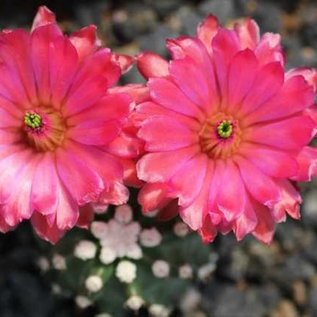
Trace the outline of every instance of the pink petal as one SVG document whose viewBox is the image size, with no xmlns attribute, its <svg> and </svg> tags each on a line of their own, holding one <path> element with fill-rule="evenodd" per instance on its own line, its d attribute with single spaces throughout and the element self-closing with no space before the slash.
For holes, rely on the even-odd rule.
<svg viewBox="0 0 317 317">
<path fill-rule="evenodd" d="M 49 47 L 50 54 L 55 57 L 48 60 L 49 74 L 50 92 L 51 102 L 55 107 L 60 108 L 63 104 L 64 99 L 70 87 L 76 73 L 79 64 L 78 61 L 79 60 L 77 52 L 75 48 L 67 37 L 58 37 Z"/>
<path fill-rule="evenodd" d="M 252 164 L 248 162 L 248 160 L 241 158 L 236 159 L 244 184 L 244 185 L 253 198 L 259 202 L 265 205 L 270 207 L 274 203 L 280 200 L 281 197 L 279 188 L 273 180 L 265 174 L 263 173 Z"/>
<path fill-rule="evenodd" d="M 212 50 L 211 46 L 212 40 L 217 33 L 219 27 L 217 18 L 216 17 L 212 15 L 208 15 L 206 19 L 205 19 L 198 25 L 197 32 L 197 37 L 203 42 L 207 49 L 210 54 Z"/>
<path fill-rule="evenodd" d="M 257 225 L 255 229 L 252 233 L 257 239 L 267 244 L 270 244 L 273 238 L 274 233 L 275 229 L 275 224 L 270 210 L 262 205 L 258 204 L 255 204 L 254 207 L 255 208 L 258 221 Z"/>
<path fill-rule="evenodd" d="M 167 40 L 167 47 L 171 53 L 174 60 L 184 59 L 194 64 L 196 68 L 197 77 L 198 77 L 205 81 L 208 88 L 208 99 L 212 101 L 215 105 L 219 102 L 218 97 L 218 92 L 214 70 L 210 57 L 206 48 L 199 40 L 193 37 L 185 36 L 178 38 L 174 40 Z"/>
<path fill-rule="evenodd" d="M 257 122 L 262 122 L 268 120 L 274 120 L 280 118 L 286 117 L 290 115 L 295 114 L 307 108 L 314 103 L 314 95 L 313 88 L 307 84 L 302 76 L 294 76 L 286 81 L 278 94 L 262 105 L 247 117 L 248 125 Z"/>
<path fill-rule="evenodd" d="M 104 188 L 103 181 L 97 173 L 91 169 L 91 167 L 76 158 L 73 152 L 61 150 L 57 152 L 57 167 L 58 173 L 64 185 L 67 189 L 70 194 L 79 205 L 83 205 L 92 201 L 96 201 L 99 195 Z"/>
<path fill-rule="evenodd" d="M 252 232 L 255 228 L 257 224 L 257 217 L 256 212 L 253 205 L 251 203 L 248 197 L 246 200 L 246 204 L 245 209 L 242 213 L 234 222 L 233 226 L 233 230 L 238 241 L 240 241 L 248 234 Z"/>
<path fill-rule="evenodd" d="M 295 116 L 289 119 L 284 120 L 273 123 L 254 126 L 247 131 L 245 131 L 245 140 L 249 140 L 252 142 L 268 145 L 279 149 L 290 150 L 299 150 L 305 145 L 309 143 L 312 137 L 313 131 L 315 127 L 314 123 L 310 117 L 302 115 L 304 116 Z"/>
<path fill-rule="evenodd" d="M 176 174 L 179 169 L 193 156 L 200 151 L 199 147 L 196 145 L 174 151 L 172 152 L 166 152 L 150 153 L 145 155 L 138 161 L 137 165 L 137 169 L 138 177 L 142 180 L 150 182 L 163 182 L 169 180 L 172 176 Z"/>
<path fill-rule="evenodd" d="M 0 116 L 1 120 L 0 123 L 0 128 L 19 128 L 21 124 L 21 119 L 14 116 L 8 111 L 4 108 L 0 108 Z M 0 103 L 1 105 L 1 100 Z"/>
<path fill-rule="evenodd" d="M 34 19 L 33 22 L 31 30 L 33 32 L 36 28 L 49 24 L 56 23 L 55 14 L 51 11 L 45 6 L 40 6 Z"/>
<path fill-rule="evenodd" d="M 203 220 L 208 211 L 209 207 L 208 202 L 208 198 L 207 200 L 209 194 L 213 169 L 213 165 L 209 164 L 207 168 L 203 184 L 197 197 L 192 203 L 185 207 L 180 206 L 179 214 L 182 219 L 192 230 L 196 230 L 200 229 L 203 225 Z"/>
<path fill-rule="evenodd" d="M 113 87 L 108 89 L 108 93 L 113 94 L 121 93 L 125 93 L 129 94 L 132 99 L 137 103 L 140 103 L 149 100 L 149 91 L 148 87 L 142 84 L 127 84 L 129 85 Z"/>
<path fill-rule="evenodd" d="M 276 150 L 271 148 L 265 147 L 258 145 L 249 145 L 241 148 L 241 154 L 267 175 L 279 178 L 287 178 L 296 175 L 298 171 L 299 166 L 294 157 L 289 154 L 289 153 Z"/>
<path fill-rule="evenodd" d="M 163 183 L 154 183 L 152 184 L 148 183 L 143 186 L 139 192 L 138 197 L 138 202 L 141 206 L 144 213 L 152 211 L 163 208 L 171 199 L 172 198 L 168 196 L 169 189 L 167 185 Z"/>
<path fill-rule="evenodd" d="M 212 45 L 214 57 L 214 63 L 216 70 L 218 82 L 221 93 L 225 92 L 228 70 L 229 66 L 234 55 L 241 49 L 240 46 L 239 40 L 236 33 L 234 31 L 225 29 L 220 29 L 215 36 L 212 41 Z"/>
<path fill-rule="evenodd" d="M 201 228 L 198 231 L 198 232 L 201 237 L 203 241 L 203 243 L 207 244 L 213 242 L 217 234 L 217 230 L 210 219 L 210 217 L 207 213 L 207 216 L 203 219 L 203 223 Z"/>
<path fill-rule="evenodd" d="M 49 225 L 49 224 L 46 217 L 36 212 L 35 212 L 32 217 L 31 221 L 34 228 L 39 237 L 54 244 L 63 236 L 64 232 L 63 230 L 58 229 L 58 228 L 55 223 L 53 226 Z"/>
<path fill-rule="evenodd" d="M 298 75 L 303 76 L 307 83 L 313 87 L 314 92 L 316 92 L 317 88 L 317 69 L 307 68 L 302 67 L 304 68 L 296 68 L 289 70 L 286 74 L 286 78 L 288 79 Z"/>
<path fill-rule="evenodd" d="M 272 98 L 281 88 L 283 84 L 284 78 L 284 70 L 280 63 L 276 62 L 267 64 L 258 70 L 252 86 L 251 87 L 248 94 L 244 100 L 239 113 L 244 116 L 248 113 L 255 111 L 258 107 Z"/>
<path fill-rule="evenodd" d="M 97 120 L 92 120 L 90 121 L 84 122 L 75 126 L 68 131 L 68 137 L 78 142 L 89 145 L 105 145 L 115 139 L 119 133 L 121 128 L 119 122 L 116 120 L 103 121 Z"/>
<path fill-rule="evenodd" d="M 120 93 L 114 94 L 106 95 L 91 107 L 80 112 L 70 117 L 67 122 L 70 126 L 76 125 L 82 123 L 80 122 L 95 120 L 97 119 L 106 121 L 115 119 L 119 120 L 127 118 L 130 112 L 131 108 L 131 97 L 127 94 Z"/>
<path fill-rule="evenodd" d="M 79 157 L 90 168 L 100 176 L 103 181 L 105 188 L 109 188 L 112 183 L 117 182 L 122 180 L 123 176 L 123 169 L 118 159 L 114 156 L 95 147 L 85 145 L 77 143 L 70 143 L 67 147 L 73 154 L 75 157 Z"/>
<path fill-rule="evenodd" d="M 144 144 L 143 140 L 140 139 L 136 137 L 136 132 L 132 133 L 127 132 L 129 131 L 123 130 L 118 136 L 105 147 L 105 150 L 110 153 L 116 156 L 118 156 L 122 158 L 134 158 L 139 157 L 139 155 L 143 152 Z"/>
<path fill-rule="evenodd" d="M 137 56 L 137 66 L 140 73 L 147 79 L 151 77 L 164 77 L 169 75 L 168 68 L 168 62 L 159 55 L 154 53 L 148 52 L 143 52 Z"/>
<path fill-rule="evenodd" d="M 140 129 L 138 135 L 141 139 L 145 141 L 145 150 L 150 152 L 167 151 L 183 148 L 199 142 L 198 138 L 198 134 L 188 129 L 187 127 L 176 120 L 165 116 L 157 116 L 147 119 Z"/>
<path fill-rule="evenodd" d="M 106 78 L 100 75 L 95 77 L 88 76 L 86 80 L 81 85 L 76 87 L 76 89 L 72 89 L 72 93 L 67 97 L 65 105 L 65 116 L 71 116 L 93 106 L 97 102 L 98 102 L 105 93 L 108 84 Z"/>
<path fill-rule="evenodd" d="M 75 79 L 73 80 L 71 88 L 68 94 L 65 106 L 65 115 L 72 115 L 92 106 L 94 104 L 105 94 L 106 89 L 114 84 L 119 79 L 121 72 L 119 67 L 111 61 L 111 53 L 106 49 L 98 50 L 98 51 L 85 60 L 76 75 Z"/>
<path fill-rule="evenodd" d="M 198 131 L 201 127 L 201 123 L 194 119 L 168 109 L 160 105 L 153 102 L 145 102 L 138 105 L 136 111 L 133 115 L 133 122 L 137 127 L 141 126 L 146 119 L 153 116 L 165 116 L 173 118 L 183 124 L 189 128 L 194 131 Z"/>
<path fill-rule="evenodd" d="M 168 109 L 191 117 L 196 118 L 203 118 L 204 116 L 202 112 L 197 105 L 194 104 L 173 82 L 167 79 L 162 78 L 149 79 L 148 85 L 150 89 L 150 94 L 153 100 Z"/>
<path fill-rule="evenodd" d="M 2 79 L 0 87 L 0 94 L 2 94 L 2 85 L 9 89 L 10 95 L 15 98 L 10 101 L 15 101 L 20 105 L 25 105 L 32 101 L 34 101 L 36 96 L 36 90 L 32 66 L 30 58 L 30 36 L 25 30 L 16 30 L 9 33 L 3 34 L 1 38 L 0 58 L 2 61 L 2 71 L 5 72 L 1 77 Z M 14 86 L 12 90 L 8 80 L 11 80 Z M 4 95 L 8 97 L 5 93 Z"/>
<path fill-rule="evenodd" d="M 317 175 L 317 149 L 312 147 L 306 146 L 300 152 L 297 157 L 297 159 L 299 167 L 298 173 L 292 178 L 298 181 L 311 181 L 312 177 Z"/>
<path fill-rule="evenodd" d="M 246 19 L 241 23 L 237 23 L 234 28 L 238 36 L 240 41 L 241 49 L 243 49 L 248 48 L 253 50 L 259 42 L 260 40 L 260 34 L 259 27 L 255 21 L 251 19 Z"/>
<path fill-rule="evenodd" d="M 169 70 L 172 77 L 174 81 L 188 98 L 193 102 L 199 106 L 204 110 L 208 110 L 212 109 L 213 105 L 210 99 L 211 95 L 216 96 L 217 92 L 213 91 L 212 92 L 213 86 L 208 86 L 208 83 L 205 78 L 203 71 L 197 67 L 196 63 L 194 63 L 192 59 L 188 57 L 181 60 L 174 60 L 170 62 Z"/>
<path fill-rule="evenodd" d="M 54 156 L 49 153 L 45 153 L 37 164 L 35 171 L 32 185 L 32 189 L 31 200 L 33 208 L 38 212 L 44 215 L 55 213 L 57 208 L 58 198 L 57 191 L 57 187 L 59 183 L 55 163 Z"/>
<path fill-rule="evenodd" d="M 99 202 L 106 204 L 121 205 L 127 203 L 127 202 L 129 198 L 129 191 L 122 183 L 118 182 L 113 182 L 115 183 L 110 184 L 110 188 L 107 189 L 102 192 L 99 199 Z"/>
<path fill-rule="evenodd" d="M 45 104 L 49 104 L 50 102 L 51 91 L 50 82 L 50 60 L 54 58 L 55 48 L 54 44 L 58 39 L 62 37 L 61 31 L 56 24 L 48 24 L 35 29 L 31 35 L 31 56 L 34 73 L 38 90 L 38 96 L 40 101 Z"/>
<path fill-rule="evenodd" d="M 6 222 L 11 226 L 15 226 L 23 220 L 31 217 L 33 211 L 31 203 L 31 191 L 34 172 L 37 164 L 37 160 L 36 157 L 30 160 L 25 164 L 21 167 L 16 169 L 14 177 L 10 178 L 6 184 L 7 188 L 2 188 L 2 196 L 8 197 L 6 202 L 3 208 L 3 216 Z M 17 195 L 11 191 L 13 187 L 18 194 Z M 16 176 L 20 177 L 19 178 L 19 182 L 16 182 Z"/>
<path fill-rule="evenodd" d="M 79 213 L 79 217 L 76 225 L 81 228 L 88 229 L 91 222 L 93 221 L 94 217 L 94 210 L 91 204 L 88 204 L 81 207 L 80 206 Z"/>
<path fill-rule="evenodd" d="M 0 172 L 1 176 L 0 181 L 0 203 L 3 204 L 12 196 L 12 187 L 8 187 L 8 183 L 15 181 L 16 183 L 16 178 L 20 171 L 24 169 L 25 165 L 30 159 L 32 154 L 29 149 L 26 150 L 19 146 L 8 146 L 2 148 L 0 154 L 1 159 L 0 162 Z"/>
<path fill-rule="evenodd" d="M 132 67 L 134 62 L 135 62 L 135 58 L 128 55 L 121 54 L 117 54 L 113 53 L 112 56 L 112 61 L 114 61 L 120 67 L 121 71 L 122 75 L 123 74 L 129 71 Z"/>
<path fill-rule="evenodd" d="M 274 206 L 273 210 L 273 214 L 276 222 L 285 221 L 285 212 L 287 212 L 292 218 L 296 219 L 300 219 L 300 209 L 299 207 L 302 202 L 302 199 L 297 188 L 290 181 L 286 180 L 278 180 L 277 183 L 279 187 L 280 185 L 282 195 L 282 199 Z"/>
<path fill-rule="evenodd" d="M 96 29 L 97 29 L 95 25 L 90 25 L 88 26 L 83 28 L 71 34 L 70 39 L 71 42 L 76 49 L 80 61 L 81 61 L 85 58 L 91 54 L 101 46 L 101 41 L 97 38 Z"/>
<path fill-rule="evenodd" d="M 79 213 L 78 206 L 75 200 L 67 190 L 61 181 L 59 179 L 58 192 L 58 204 L 56 214 L 56 225 L 59 230 L 66 230 L 74 227 L 79 217 Z M 74 185 L 78 187 L 78 184 Z"/>
<path fill-rule="evenodd" d="M 189 205 L 197 197 L 200 192 L 202 187 L 205 180 L 206 173 L 208 160 L 207 156 L 199 154 L 195 157 L 191 159 L 186 163 L 183 166 L 171 179 L 170 185 L 177 194 L 178 198 L 179 198 L 178 203 L 179 205 L 184 207 Z"/>
<path fill-rule="evenodd" d="M 233 162 L 226 162 L 224 171 L 222 177 L 222 182 L 218 191 L 216 203 L 219 209 L 223 214 L 226 220 L 229 222 L 235 219 L 244 211 L 246 202 L 246 197 L 245 186 L 242 180 L 238 169 Z"/>
<path fill-rule="evenodd" d="M 240 106 L 240 104 L 244 98 L 249 92 L 255 78 L 258 66 L 257 60 L 254 54 L 251 50 L 247 49 L 243 51 L 241 51 L 234 56 L 231 62 L 229 67 L 228 80 L 228 85 L 226 90 L 228 102 L 226 108 L 229 111 L 237 111 Z M 243 69 L 243 71 L 240 70 Z"/>
<path fill-rule="evenodd" d="M 127 186 L 132 187 L 140 188 L 143 184 L 143 182 L 142 181 L 138 179 L 137 174 L 136 167 L 136 163 L 134 160 L 126 159 L 120 159 L 121 164 L 123 167 L 124 172 L 123 177 L 124 184 Z"/>
<path fill-rule="evenodd" d="M 281 65 L 284 65 L 284 57 L 280 42 L 282 37 L 278 34 L 269 33 L 265 33 L 261 38 L 261 39 L 258 45 L 255 50 L 255 53 L 261 65 L 264 65 L 268 63 L 275 62 L 275 61 L 281 63 Z"/>
</svg>

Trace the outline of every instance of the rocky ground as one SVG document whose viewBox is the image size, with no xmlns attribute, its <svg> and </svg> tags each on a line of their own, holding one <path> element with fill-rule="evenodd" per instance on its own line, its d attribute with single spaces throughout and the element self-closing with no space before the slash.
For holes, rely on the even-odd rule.
<svg viewBox="0 0 317 317">
<path fill-rule="evenodd" d="M 289 67 L 298 66 L 317 66 L 317 0 L 277 0 L 273 1 L 259 0 L 145 0 L 141 1 L 115 0 L 111 1 L 101 0 L 36 1 L 28 0 L 0 0 L 0 27 L 29 27 L 37 6 L 45 3 L 56 13 L 64 31 L 70 32 L 82 26 L 92 23 L 98 25 L 100 36 L 106 45 L 119 52 L 135 54 L 143 50 L 151 50 L 163 55 L 166 54 L 164 43 L 166 37 L 174 37 L 180 34 L 194 34 L 197 23 L 210 12 L 218 16 L 221 22 L 230 24 L 237 18 L 247 15 L 254 17 L 264 31 L 278 32 L 282 34 Z M 303 188 L 305 200 L 302 210 L 302 220 L 297 222 L 289 221 L 278 226 L 274 242 L 268 247 L 249 238 L 238 244 L 232 236 L 219 237 L 211 247 L 219 256 L 216 271 L 207 283 L 201 285 L 202 303 L 196 316 L 225 317 L 317 317 L 317 182 Z M 81 312 L 76 309 L 72 301 L 61 300 L 55 297 L 35 264 L 41 252 L 41 248 L 34 237 L 29 226 L 24 224 L 14 232 L 0 237 L 0 317 L 56 317 L 93 316 L 93 311 Z M 124 77 L 125 82 L 137 82 L 142 80 L 135 70 Z"/>
</svg>

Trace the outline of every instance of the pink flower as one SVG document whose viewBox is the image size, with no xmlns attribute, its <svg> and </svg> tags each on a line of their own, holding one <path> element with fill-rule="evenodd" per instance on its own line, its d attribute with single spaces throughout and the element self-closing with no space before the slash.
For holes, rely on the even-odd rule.
<svg viewBox="0 0 317 317">
<path fill-rule="evenodd" d="M 108 48 L 100 49 L 100 42 L 96 37 L 94 25 L 84 28 L 68 37 L 64 35 L 56 23 L 54 14 L 45 7 L 40 7 L 36 16 L 30 33 L 20 29 L 3 31 L 0 35 L 0 110 L 1 114 L 0 129 L 0 171 L 1 175 L 0 190 L 1 207 L 0 220 L 0 231 L 5 231 L 15 226 L 23 220 L 32 218 L 33 225 L 40 236 L 53 242 L 57 240 L 64 231 L 76 225 L 86 226 L 92 217 L 92 207 L 89 203 L 112 204 L 122 204 L 128 200 L 128 189 L 123 185 L 124 167 L 135 154 L 133 141 L 120 132 L 129 124 L 129 117 L 132 106 L 132 98 L 126 93 L 117 92 L 112 86 L 118 81 L 122 71 L 128 69 L 133 60 L 126 56 L 114 55 Z M 122 154 L 122 146 L 126 150 Z"/>
<path fill-rule="evenodd" d="M 183 37 L 166 41 L 172 58 L 169 63 L 154 53 L 142 53 L 138 59 L 138 67 L 142 74 L 149 79 L 148 84 L 151 99 L 138 105 L 134 123 L 140 127 L 138 135 L 145 143 L 146 154 L 137 163 L 138 176 L 147 183 L 140 192 L 139 200 L 145 212 L 158 208 L 174 213 L 177 202 L 180 217 L 194 230 L 198 230 L 205 242 L 213 241 L 218 231 L 225 234 L 232 230 L 239 241 L 249 232 L 263 242 L 269 243 L 273 235 L 275 223 L 284 221 L 287 214 L 296 219 L 300 217 L 299 210 L 301 199 L 295 184 L 290 179 L 296 179 L 301 168 L 305 174 L 317 159 L 309 158 L 305 167 L 297 157 L 304 148 L 311 149 L 308 145 L 313 136 L 316 125 L 308 112 L 314 101 L 314 91 L 301 74 L 285 76 L 283 51 L 281 51 L 279 35 L 267 33 L 260 37 L 257 24 L 252 20 L 247 20 L 231 29 L 222 28 L 214 16 L 209 16 L 198 28 L 197 37 Z"/>
</svg>

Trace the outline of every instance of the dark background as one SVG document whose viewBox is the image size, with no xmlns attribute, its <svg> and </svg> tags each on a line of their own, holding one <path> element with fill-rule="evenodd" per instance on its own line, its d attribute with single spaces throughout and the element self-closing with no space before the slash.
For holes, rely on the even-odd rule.
<svg viewBox="0 0 317 317">
<path fill-rule="evenodd" d="M 135 54 L 143 50 L 152 50 L 162 55 L 166 54 L 164 43 L 166 37 L 175 37 L 180 34 L 194 34 L 196 26 L 209 12 L 217 15 L 222 23 L 229 24 L 236 18 L 247 15 L 253 16 L 260 25 L 262 32 L 280 32 L 283 37 L 283 45 L 287 54 L 287 67 L 317 65 L 317 1 L 291 0 L 278 1 L 234 0 L 204 0 L 196 1 L 182 0 L 104 1 L 64 0 L 36 1 L 0 0 L 0 28 L 30 27 L 38 6 L 44 4 L 55 12 L 63 30 L 68 33 L 92 23 L 98 26 L 100 36 L 104 44 L 119 52 Z M 298 222 L 291 221 L 278 225 L 277 231 L 273 244 L 268 247 L 257 242 L 251 237 L 238 244 L 232 236 L 218 238 L 211 248 L 219 254 L 217 269 L 209 283 L 200 287 L 203 298 L 202 307 L 207 316 L 224 317 L 317 317 L 317 192 L 316 181 L 303 187 L 305 204 L 302 209 L 302 220 Z M 35 238 L 28 223 L 21 225 L 16 231 L 0 236 L 0 317 L 59 317 L 94 316 L 94 311 L 79 311 L 71 299 L 62 299 L 53 295 L 50 285 L 36 264 L 40 255 L 44 253 L 45 245 Z M 142 80 L 134 69 L 123 81 L 136 82 Z"/>
</svg>

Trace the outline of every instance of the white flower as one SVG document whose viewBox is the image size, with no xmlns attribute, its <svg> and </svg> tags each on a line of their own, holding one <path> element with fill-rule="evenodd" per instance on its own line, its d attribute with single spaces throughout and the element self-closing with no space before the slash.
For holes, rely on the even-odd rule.
<svg viewBox="0 0 317 317">
<path fill-rule="evenodd" d="M 54 254 L 52 259 L 52 263 L 53 267 L 57 270 L 65 270 L 66 268 L 66 261 L 64 257 L 62 255 L 58 254 Z"/>
<path fill-rule="evenodd" d="M 194 311 L 197 308 L 201 301 L 201 295 L 196 289 L 192 288 L 185 293 L 185 294 L 180 303 L 180 307 L 182 311 L 186 313 Z"/>
<path fill-rule="evenodd" d="M 153 228 L 149 229 L 143 229 L 140 235 L 140 244 L 146 247 L 154 247 L 158 246 L 161 242 L 162 241 L 162 237 L 158 230 L 155 228 Z"/>
<path fill-rule="evenodd" d="M 107 247 L 103 247 L 101 250 L 100 255 L 99 257 L 101 262 L 106 265 L 112 263 L 116 258 L 116 254 L 112 248 Z"/>
<path fill-rule="evenodd" d="M 117 266 L 115 274 L 120 281 L 124 283 L 131 283 L 135 280 L 136 276 L 136 271 L 137 269 L 135 264 L 129 261 L 125 260 L 122 261 L 121 260 Z"/>
<path fill-rule="evenodd" d="M 95 256 L 97 251 L 97 247 L 92 241 L 86 240 L 82 240 L 75 246 L 74 255 L 78 258 L 79 258 L 83 260 L 93 259 Z"/>
<path fill-rule="evenodd" d="M 61 286 L 55 283 L 53 283 L 52 286 L 52 293 L 58 295 L 62 294 L 62 290 Z"/>
<path fill-rule="evenodd" d="M 49 260 L 45 257 L 42 256 L 41 258 L 40 256 L 37 262 L 38 267 L 39 267 L 42 272 L 45 272 L 49 270 L 50 266 Z"/>
<path fill-rule="evenodd" d="M 160 278 L 164 278 L 169 276 L 170 268 L 169 264 L 166 261 L 162 260 L 158 260 L 154 262 L 152 266 L 152 271 L 155 277 Z"/>
<path fill-rule="evenodd" d="M 93 209 L 96 214 L 102 214 L 107 212 L 109 205 L 107 204 L 95 203 L 90 204 L 92 205 Z"/>
<path fill-rule="evenodd" d="M 143 253 L 141 248 L 138 244 L 134 244 L 132 245 L 131 245 L 130 249 L 126 251 L 126 256 L 132 259 L 141 259 L 143 255 Z"/>
<path fill-rule="evenodd" d="M 170 314 L 170 310 L 166 307 L 164 305 L 156 304 L 152 304 L 149 308 L 149 312 L 151 316 L 156 317 L 168 317 Z"/>
<path fill-rule="evenodd" d="M 93 304 L 92 303 L 91 300 L 87 297 L 86 296 L 78 295 L 77 297 L 76 295 L 75 301 L 78 307 L 82 309 L 84 309 L 88 307 Z"/>
<path fill-rule="evenodd" d="M 100 313 L 102 314 L 98 314 L 93 317 L 111 317 L 113 316 L 107 313 Z"/>
<path fill-rule="evenodd" d="M 112 250 L 116 256 L 116 258 L 129 257 L 135 258 L 136 251 L 135 250 L 139 248 L 137 241 L 141 229 L 139 223 L 135 222 L 132 222 L 128 224 L 124 224 L 119 222 L 114 219 L 112 219 L 106 223 L 107 227 L 107 234 L 100 239 L 100 243 L 103 248 L 107 248 Z M 142 255 L 142 251 L 140 248 L 137 252 L 137 258 L 140 258 Z M 133 252 L 130 251 L 133 250 Z"/>
<path fill-rule="evenodd" d="M 107 235 L 108 231 L 108 227 L 107 223 L 100 221 L 93 221 L 90 228 L 91 232 L 95 238 L 100 239 L 104 238 Z"/>
<path fill-rule="evenodd" d="M 215 270 L 216 268 L 216 264 L 214 263 L 207 263 L 200 267 L 198 271 L 198 278 L 203 281 L 207 279 Z"/>
<path fill-rule="evenodd" d="M 189 229 L 187 225 L 186 224 L 182 222 L 179 222 L 175 224 L 173 229 L 176 236 L 183 237 L 184 237 L 189 233 Z"/>
<path fill-rule="evenodd" d="M 157 216 L 160 210 L 158 209 L 157 209 L 144 213 L 145 218 L 146 217 L 153 218 Z"/>
<path fill-rule="evenodd" d="M 185 264 L 181 266 L 180 266 L 178 271 L 179 273 L 179 277 L 183 279 L 189 279 L 193 277 L 193 272 L 192 268 L 189 264 Z"/>
<path fill-rule="evenodd" d="M 133 212 L 131 206 L 127 204 L 126 204 L 116 207 L 114 217 L 117 221 L 121 223 L 126 224 L 130 223 L 132 220 L 132 216 Z"/>
<path fill-rule="evenodd" d="M 125 304 L 126 304 L 126 306 L 132 310 L 137 311 L 141 308 L 144 303 L 144 301 L 142 297 L 135 295 L 133 295 L 129 297 Z"/>
<path fill-rule="evenodd" d="M 103 285 L 103 283 L 102 278 L 98 275 L 90 275 L 85 281 L 85 286 L 88 291 L 93 293 L 97 292 L 102 289 Z"/>
</svg>

